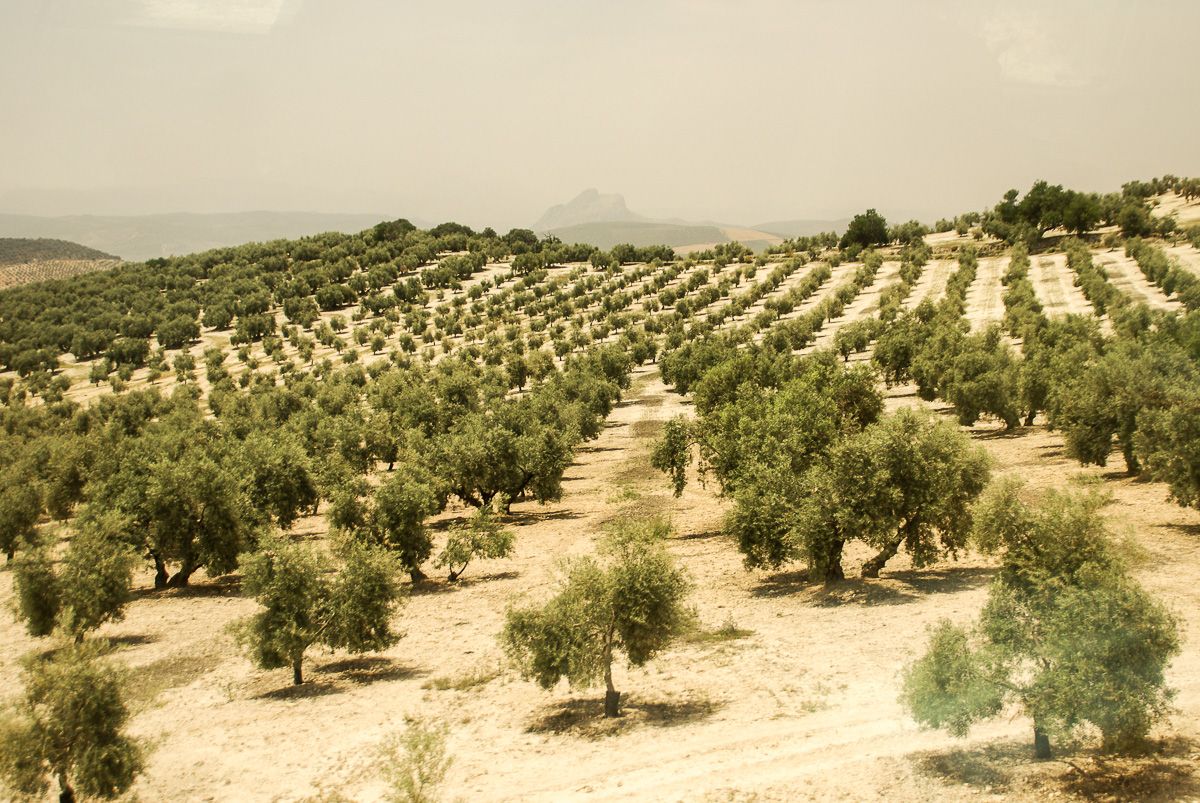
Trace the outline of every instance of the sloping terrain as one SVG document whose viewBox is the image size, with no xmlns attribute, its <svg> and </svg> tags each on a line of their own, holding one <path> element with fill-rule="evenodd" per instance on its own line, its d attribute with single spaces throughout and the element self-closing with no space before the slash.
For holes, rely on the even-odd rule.
<svg viewBox="0 0 1200 803">
<path fill-rule="evenodd" d="M 809 582 L 800 566 L 750 571 L 722 523 L 732 503 L 692 470 L 682 497 L 674 498 L 667 477 L 650 466 L 651 446 L 671 417 L 693 415 L 693 399 L 664 384 L 658 362 L 645 360 L 596 439 L 579 447 L 564 477 L 560 501 L 515 503 L 506 523 L 516 532 L 515 554 L 508 560 L 480 561 L 456 584 L 438 577 L 415 584 L 396 622 L 404 639 L 376 656 L 311 651 L 308 683 L 293 689 L 288 670 L 256 670 L 236 645 L 228 626 L 257 607 L 240 592 L 241 575 L 197 576 L 191 588 L 155 592 L 149 569 L 138 572 L 136 597 L 125 619 L 98 631 L 110 658 L 128 667 L 132 730 L 148 747 L 148 765 L 131 793 L 141 800 L 384 800 L 379 747 L 415 716 L 446 724 L 452 765 L 446 797 L 495 800 L 1156 800 L 1200 797 L 1200 511 L 1170 502 L 1164 485 L 1125 475 L 1116 449 L 1108 467 L 1081 467 L 1066 451 L 1062 435 L 1039 422 L 1006 430 L 989 419 L 963 430 L 992 457 L 995 475 L 1020 477 L 1037 489 L 1094 487 L 1112 496 L 1103 513 L 1117 532 L 1130 534 L 1144 554 L 1135 575 L 1179 617 L 1186 640 L 1166 679 L 1178 691 L 1172 716 L 1153 732 L 1154 752 L 1116 760 L 1098 755 L 1088 743 L 1063 745 L 1063 761 L 1032 762 L 1028 721 L 1014 712 L 973 730 L 966 740 L 918 729 L 898 701 L 902 671 L 925 647 L 927 628 L 944 618 L 964 624 L 979 615 L 998 562 L 972 552 L 917 570 L 902 553 L 874 581 L 855 576 L 832 586 Z M 239 354 L 230 327 L 203 327 L 189 354 L 216 346 L 230 375 L 247 383 L 327 361 L 383 363 L 402 353 L 431 363 L 500 338 L 565 348 L 557 361 L 588 343 L 612 343 L 658 314 L 699 339 L 701 320 L 719 332 L 748 326 L 756 342 L 819 309 L 855 280 L 864 263 L 825 256 L 805 262 L 763 257 L 760 261 L 632 263 L 598 272 L 585 263 L 556 263 L 529 286 L 507 258 L 484 264 L 456 287 L 432 289 L 420 304 L 393 317 L 350 306 L 322 310 L 305 332 L 345 325 L 336 341 L 317 343 L 306 360 L 290 338 L 273 355 L 256 339 Z M 646 518 L 668 514 L 676 530 L 668 548 L 689 575 L 700 628 L 642 669 L 617 668 L 616 684 L 626 696 L 624 717 L 606 721 L 597 690 L 543 689 L 518 677 L 496 641 L 510 604 L 549 596 L 564 556 L 591 553 L 607 525 L 619 517 Z M 1033 255 L 1028 279 L 1047 316 L 1095 314 L 1061 252 Z M 890 252 L 879 268 L 815 334 L 811 344 L 827 347 L 843 327 L 878 314 L 882 296 L 900 277 L 899 253 Z M 1006 256 L 985 257 L 965 294 L 964 325 L 977 331 L 1004 318 Z M 1119 251 L 1092 251 L 1115 291 L 1164 311 L 1181 308 Z M 8 617 L 0 617 L 0 676 L 11 691 L 21 655 L 46 646 Z M 903 301 L 904 308 L 943 298 L 958 262 L 936 251 Z M 111 390 L 86 380 L 97 360 L 66 357 L 60 373 L 74 380 L 65 398 L 88 405 Z M 953 421 L 948 402 L 921 402 L 909 384 L 886 389 L 887 409 L 920 405 Z M 330 528 L 326 504 L 290 530 L 296 539 L 325 544 Z M 177 378 L 141 367 L 131 372 L 126 389 L 174 389 Z M 469 510 L 455 502 L 431 523 L 437 545 Z M 12 600 L 12 572 L 0 568 L 0 605 Z M 845 563 L 856 568 L 870 553 L 852 542 Z M 194 383 L 206 398 L 212 386 L 201 368 Z M 265 314 L 282 325 L 288 320 L 273 301 Z M 44 530 L 65 535 L 69 525 L 45 522 Z"/>
</svg>

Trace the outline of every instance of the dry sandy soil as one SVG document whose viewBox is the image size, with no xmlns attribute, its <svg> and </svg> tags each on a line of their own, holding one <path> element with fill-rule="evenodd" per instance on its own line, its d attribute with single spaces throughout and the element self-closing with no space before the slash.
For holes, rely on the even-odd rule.
<svg viewBox="0 0 1200 803">
<path fill-rule="evenodd" d="M 1197 274 L 1200 274 L 1200 251 L 1188 244 L 1168 246 L 1165 249 L 1169 255 L 1179 260 L 1180 264 L 1185 268 Z"/>
<path fill-rule="evenodd" d="M 1110 283 L 1127 294 L 1135 301 L 1142 301 L 1154 310 L 1180 311 L 1182 305 L 1176 300 L 1167 298 L 1159 288 L 1148 280 L 1134 260 L 1125 256 L 1123 251 L 1106 251 L 1093 251 L 1093 260 L 1095 264 L 1102 267 L 1107 271 Z"/>
<path fill-rule="evenodd" d="M 386 791 L 379 771 L 379 745 L 414 715 L 447 724 L 454 763 L 445 792 L 449 798 L 488 800 L 630 799 L 787 800 L 1048 799 L 1170 799 L 1200 795 L 1193 772 L 1200 747 L 1200 538 L 1200 514 L 1167 503 L 1163 486 L 1129 480 L 1115 467 L 1082 471 L 1063 455 L 1060 438 L 1039 426 L 1004 434 L 983 426 L 971 433 L 993 456 L 997 473 L 1017 473 L 1038 487 L 1065 486 L 1080 474 L 1097 477 L 1115 501 L 1108 509 L 1115 528 L 1131 532 L 1148 553 L 1139 576 L 1179 614 L 1189 639 L 1170 672 L 1179 710 L 1159 733 L 1160 753 L 1119 763 L 1096 758 L 1083 746 L 1070 746 L 1065 762 L 1035 763 L 1029 759 L 1029 724 L 1018 716 L 998 720 L 961 741 L 917 729 L 897 703 L 902 667 L 922 650 L 926 627 L 943 617 L 967 623 L 981 607 L 994 566 L 977 556 L 915 572 L 899 557 L 876 582 L 851 579 L 832 589 L 806 583 L 798 572 L 746 572 L 734 544 L 719 532 L 725 502 L 694 480 L 679 500 L 648 464 L 648 444 L 665 419 L 689 409 L 686 400 L 666 390 L 653 367 L 639 370 L 633 388 L 598 440 L 584 449 L 566 477 L 564 500 L 551 506 L 517 505 L 512 524 L 519 536 L 514 559 L 473 565 L 458 585 L 433 580 L 417 587 L 400 615 L 406 637 L 389 652 L 365 658 L 312 652 L 308 683 L 293 690 L 288 671 L 260 672 L 238 653 L 226 626 L 255 607 L 238 595 L 237 577 L 200 581 L 192 590 L 154 594 L 147 575 L 126 620 L 103 629 L 115 659 L 131 668 L 132 731 L 148 745 L 148 766 L 134 790 L 139 799 L 284 801 L 337 791 L 356 800 L 379 800 Z M 660 512 L 670 515 L 678 533 L 669 545 L 695 582 L 692 600 L 706 629 L 736 624 L 741 638 L 697 637 L 674 648 L 643 670 L 618 669 L 617 685 L 627 695 L 625 716 L 605 722 L 597 691 L 542 690 L 507 668 L 496 640 L 507 604 L 550 594 L 561 556 L 589 552 L 606 523 L 622 515 L 644 516 Z M 16 658 L 37 645 L 8 619 L 0 627 L 0 677 L 14 678 Z M 325 524 L 315 517 L 297 528 L 307 537 L 321 538 Z M 889 406 L 917 403 L 907 387 L 890 392 Z M 11 597 L 10 572 L 0 571 L 0 597 Z M 866 554 L 853 550 L 846 563 L 852 574 Z"/>
<path fill-rule="evenodd" d="M 1073 283 L 1073 274 L 1067 266 L 1066 255 L 1061 253 L 1035 256 L 1031 259 L 1030 272 L 1030 280 L 1046 315 L 1053 316 L 1072 314 L 1088 315 L 1093 313 L 1093 309 L 1081 290 Z"/>
</svg>

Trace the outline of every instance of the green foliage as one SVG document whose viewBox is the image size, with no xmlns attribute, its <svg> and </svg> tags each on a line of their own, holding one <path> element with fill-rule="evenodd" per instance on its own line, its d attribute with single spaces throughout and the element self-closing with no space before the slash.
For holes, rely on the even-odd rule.
<svg viewBox="0 0 1200 803">
<path fill-rule="evenodd" d="M 691 461 L 691 448 L 694 442 L 691 425 L 687 418 L 681 415 L 667 421 L 659 438 L 653 445 L 651 460 L 652 467 L 669 475 L 672 481 L 675 496 L 679 497 L 686 486 L 686 470 Z"/>
<path fill-rule="evenodd" d="M 1182 505 L 1200 508 L 1200 387 L 1194 382 L 1189 385 L 1185 383 L 1177 383 L 1168 391 L 1169 399 L 1165 405 L 1143 411 L 1137 418 L 1138 427 L 1134 437 L 1135 449 L 1150 478 L 1167 483 L 1172 498 Z"/>
<path fill-rule="evenodd" d="M 851 353 L 860 353 L 866 350 L 878 331 L 878 322 L 871 317 L 843 325 L 834 336 L 834 348 L 847 362 Z"/>
<path fill-rule="evenodd" d="M 823 541 L 830 537 L 826 522 L 832 522 L 843 540 L 862 540 L 880 552 L 863 566 L 863 576 L 874 577 L 903 544 L 918 569 L 944 555 L 953 556 L 965 546 L 972 525 L 968 507 L 985 487 L 990 470 L 986 453 L 951 425 L 916 410 L 902 409 L 840 443 L 831 453 L 827 479 L 821 484 L 823 491 L 816 502 L 825 510 L 821 515 L 804 517 L 792 535 L 802 542 Z"/>
<path fill-rule="evenodd" d="M 852 245 L 858 245 L 864 248 L 876 245 L 885 245 L 889 240 L 889 233 L 886 219 L 873 209 L 869 209 L 865 212 L 856 215 L 851 221 L 841 239 L 839 245 L 844 249 Z"/>
<path fill-rule="evenodd" d="M 965 737 L 975 722 L 997 715 L 1005 703 L 1002 689 L 990 681 L 970 634 L 966 629 L 952 624 L 949 620 L 942 620 L 931 631 L 925 654 L 908 668 L 904 680 L 902 700 L 919 724 L 926 727 L 944 729 L 957 737 Z"/>
<path fill-rule="evenodd" d="M 1019 481 L 995 484 L 980 502 L 975 513 L 977 541 L 983 550 L 1001 553 L 1002 566 L 976 628 L 968 631 L 943 622 L 934 632 L 927 653 L 907 671 L 903 701 L 920 723 L 964 735 L 973 722 L 996 715 L 1005 702 L 1016 702 L 1033 721 L 1039 757 L 1049 756 L 1048 736 L 1063 736 L 1085 723 L 1100 729 L 1105 749 L 1121 750 L 1133 747 L 1166 712 L 1171 693 L 1165 686 L 1164 669 L 1179 647 L 1177 626 L 1170 614 L 1134 581 L 1113 547 L 1096 496 L 1049 493 L 1034 506 L 1024 501 Z"/>
<path fill-rule="evenodd" d="M 113 668 L 98 661 L 90 648 L 62 647 L 50 657 L 27 657 L 23 667 L 24 694 L 11 713 L 0 720 L 0 779 L 15 796 L 44 797 L 53 779 L 58 782 L 61 800 L 73 800 L 75 791 L 91 797 L 113 799 L 126 792 L 142 768 L 141 748 L 122 733 L 129 714 L 122 700 L 119 677 Z"/>
<path fill-rule="evenodd" d="M 383 747 L 384 771 L 390 786 L 388 800 L 394 803 L 435 803 L 439 799 L 438 790 L 443 784 L 453 760 L 447 753 L 445 741 L 449 730 L 444 724 L 432 725 L 424 720 L 409 718 L 404 732 L 389 739 Z"/>
<path fill-rule="evenodd" d="M 21 551 L 13 565 L 13 612 L 19 620 L 24 621 L 29 634 L 36 637 L 49 635 L 53 631 L 59 611 L 59 584 L 49 546 L 42 542 L 37 542 L 28 549 Z"/>
<path fill-rule="evenodd" d="M 602 561 L 588 556 L 566 563 L 566 578 L 557 595 L 543 606 L 510 609 L 502 639 L 506 650 L 525 676 L 536 681 L 544 688 L 551 688 L 564 676 L 573 688 L 588 688 L 603 677 L 607 686 L 606 715 L 616 716 L 618 697 L 612 682 L 612 664 L 615 651 L 620 650 L 631 665 L 642 666 L 687 630 L 694 615 L 682 604 L 690 584 L 664 547 L 671 526 L 662 519 L 637 524 L 625 522 L 612 531 L 601 544 Z"/>
<path fill-rule="evenodd" d="M 416 578 L 423 577 L 419 567 L 432 553 L 433 544 L 424 519 L 442 510 L 445 503 L 445 493 L 440 490 L 439 481 L 420 464 L 410 463 L 400 467 L 376 490 L 362 532 L 370 542 L 383 547 L 397 555 L 402 566 Z"/>
<path fill-rule="evenodd" d="M 998 326 L 993 326 L 984 332 L 963 338 L 949 370 L 942 378 L 943 394 L 954 406 L 959 423 L 966 426 L 973 425 L 982 414 L 990 414 L 1003 421 L 1009 429 L 1020 422 L 1019 362 L 1004 342 Z"/>
<path fill-rule="evenodd" d="M 197 421 L 195 409 L 157 422 L 147 434 L 127 444 L 122 452 L 102 455 L 101 482 L 90 492 L 91 500 L 81 515 L 94 518 L 106 510 L 116 510 L 126 519 L 129 535 L 148 551 L 157 565 L 156 587 L 187 585 L 193 572 L 204 566 L 212 576 L 235 569 L 239 553 L 254 543 L 264 521 L 246 482 L 248 476 L 235 443 L 209 422 Z M 176 574 L 168 576 L 167 564 L 174 561 L 180 564 Z"/>
<path fill-rule="evenodd" d="M 294 684 L 302 683 L 303 655 L 310 646 L 318 643 L 356 653 L 383 650 L 400 639 L 390 628 L 390 619 L 401 597 L 394 560 L 389 554 L 360 544 L 350 545 L 336 574 L 329 558 L 308 546 L 276 539 L 265 542 L 261 551 L 242 557 L 244 591 L 257 599 L 264 609 L 237 624 L 234 631 L 240 643 L 246 648 L 255 664 L 265 669 L 292 667 Z"/>
<path fill-rule="evenodd" d="M 24 621 L 31 636 L 46 636 L 58 627 L 77 638 L 107 621 L 120 621 L 132 596 L 132 575 L 139 559 L 124 538 L 124 523 L 116 514 L 106 513 L 97 518 L 82 521 L 80 529 L 71 539 L 59 568 L 55 569 L 50 544 L 42 543 L 23 553 L 16 562 L 14 576 L 17 617 Z"/>
<path fill-rule="evenodd" d="M 43 502 L 41 488 L 36 481 L 33 465 L 27 462 L 8 468 L 0 482 L 0 548 L 11 561 L 19 546 L 34 540 Z"/>
<path fill-rule="evenodd" d="M 445 547 L 436 559 L 436 565 L 449 571 L 448 579 L 452 582 L 458 579 L 473 559 L 498 559 L 508 557 L 512 551 L 515 538 L 514 533 L 497 521 L 491 507 L 479 508 L 465 523 L 451 525 Z M 492 505 L 502 507 L 504 503 L 501 499 L 498 506 L 495 500 Z"/>
</svg>

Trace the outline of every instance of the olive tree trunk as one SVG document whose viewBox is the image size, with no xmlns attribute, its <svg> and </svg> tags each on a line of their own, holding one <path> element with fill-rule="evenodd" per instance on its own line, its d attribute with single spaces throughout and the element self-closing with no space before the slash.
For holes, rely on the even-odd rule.
<svg viewBox="0 0 1200 803">
<path fill-rule="evenodd" d="M 896 555 L 900 546 L 903 541 L 903 536 L 897 536 L 895 539 L 887 543 L 884 547 L 877 555 L 866 562 L 862 568 L 862 576 L 869 578 L 877 578 L 881 570 L 887 562 L 889 560 Z"/>
<path fill-rule="evenodd" d="M 58 776 L 59 784 L 60 788 L 59 803 L 75 803 L 76 800 L 74 791 L 68 780 L 65 772 L 60 772 Z"/>
<path fill-rule="evenodd" d="M 1044 760 L 1052 757 L 1048 734 L 1035 725 L 1034 732 L 1034 740 L 1035 758 Z"/>
<path fill-rule="evenodd" d="M 619 716 L 620 693 L 615 689 L 612 678 L 613 638 L 615 634 L 611 627 L 606 638 L 603 657 L 606 691 L 604 709 L 605 717 L 612 718 Z"/>
</svg>

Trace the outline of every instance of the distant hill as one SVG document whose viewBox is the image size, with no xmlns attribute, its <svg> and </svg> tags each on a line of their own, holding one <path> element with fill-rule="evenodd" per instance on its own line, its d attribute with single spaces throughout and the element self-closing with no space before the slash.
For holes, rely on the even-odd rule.
<svg viewBox="0 0 1200 803">
<path fill-rule="evenodd" d="M 754 229 L 774 234 L 786 239 L 804 236 L 809 236 L 832 231 L 838 233 L 843 232 L 850 222 L 848 218 L 833 220 L 808 220 L 804 219 L 776 221 L 754 225 Z"/>
<path fill-rule="evenodd" d="M 587 243 L 607 250 L 618 243 L 629 243 L 638 246 L 665 244 L 681 252 L 701 250 L 717 244 L 736 240 L 756 250 L 762 250 L 781 241 L 784 237 L 760 227 L 749 228 L 708 221 L 695 222 L 678 219 L 654 219 L 630 210 L 620 194 L 602 194 L 594 189 L 587 189 L 567 203 L 554 206 L 547 210 L 533 227 L 536 232 L 557 236 L 565 242 Z"/>
<path fill-rule="evenodd" d="M 38 261 L 55 260 L 115 260 L 119 257 L 73 242 L 58 239 L 36 238 L 38 239 L 0 237 L 0 265 L 11 265 Z"/>
<path fill-rule="evenodd" d="M 567 203 L 551 206 L 532 227 L 539 232 L 548 232 L 584 224 L 617 222 L 646 221 L 646 217 L 633 212 L 627 208 L 623 195 L 615 194 L 602 194 L 593 188 L 585 190 Z"/>
<path fill-rule="evenodd" d="M 328 231 L 348 233 L 358 232 L 394 215 L 255 211 L 251 212 L 206 214 L 178 213 L 134 216 L 89 216 L 44 217 L 0 213 L 0 237 L 55 238 L 71 241 L 131 260 L 140 261 L 155 257 L 193 253 L 213 248 L 278 239 L 292 239 Z"/>
<path fill-rule="evenodd" d="M 687 225 L 641 221 L 619 221 L 585 223 L 551 230 L 547 232 L 567 243 L 586 243 L 607 250 L 620 243 L 628 243 L 639 247 L 662 244 L 672 247 L 679 247 L 727 242 L 729 238 L 718 227 L 709 225 Z"/>
</svg>

